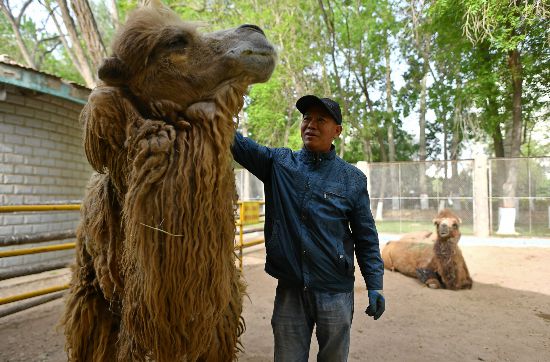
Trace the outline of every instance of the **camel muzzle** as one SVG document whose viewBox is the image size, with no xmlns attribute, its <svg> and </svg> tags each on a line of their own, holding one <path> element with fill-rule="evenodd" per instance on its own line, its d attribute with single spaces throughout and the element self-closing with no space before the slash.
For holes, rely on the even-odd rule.
<svg viewBox="0 0 550 362">
<path fill-rule="evenodd" d="M 448 236 L 450 233 L 450 228 L 445 224 L 441 224 L 439 227 L 439 235 L 443 237 Z"/>
</svg>

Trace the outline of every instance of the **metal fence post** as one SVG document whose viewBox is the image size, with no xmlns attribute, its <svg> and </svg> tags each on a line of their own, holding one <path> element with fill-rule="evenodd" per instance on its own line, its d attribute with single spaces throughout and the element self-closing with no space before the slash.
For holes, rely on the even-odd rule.
<svg viewBox="0 0 550 362">
<path fill-rule="evenodd" d="M 366 175 L 367 179 L 367 189 L 369 193 L 371 192 L 370 183 L 371 182 L 370 177 L 370 173 L 369 164 L 365 161 L 360 161 L 358 162 L 357 163 L 357 168 L 358 168 Z"/>
<path fill-rule="evenodd" d="M 488 179 L 488 160 L 487 156 L 483 154 L 475 155 L 474 162 L 473 187 L 473 217 L 474 235 L 480 237 L 489 237 L 489 210 Z"/>
</svg>

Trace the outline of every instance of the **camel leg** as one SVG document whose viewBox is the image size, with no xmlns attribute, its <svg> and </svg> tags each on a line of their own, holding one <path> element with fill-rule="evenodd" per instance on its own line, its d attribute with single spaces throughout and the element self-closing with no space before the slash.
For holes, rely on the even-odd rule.
<svg viewBox="0 0 550 362">
<path fill-rule="evenodd" d="M 441 284 L 438 277 L 437 273 L 432 270 L 433 269 L 425 268 L 417 268 L 416 271 L 416 275 L 420 282 L 424 284 L 433 289 L 437 289 L 441 288 Z"/>
<path fill-rule="evenodd" d="M 472 287 L 473 282 L 471 278 L 468 276 L 464 281 L 462 285 L 461 284 L 461 289 L 471 289 Z"/>
<path fill-rule="evenodd" d="M 111 312 L 109 304 L 104 298 L 98 283 L 91 258 L 80 241 L 77 246 L 77 263 L 73 267 L 73 274 L 70 289 L 66 301 L 66 305 L 62 321 L 65 331 L 66 343 L 65 347 L 69 361 L 114 361 L 116 357 L 116 342 L 119 328 L 120 318 Z"/>
<path fill-rule="evenodd" d="M 434 278 L 429 278 L 425 283 L 429 288 L 433 289 L 437 289 L 441 288 L 441 284 L 438 279 Z"/>
</svg>

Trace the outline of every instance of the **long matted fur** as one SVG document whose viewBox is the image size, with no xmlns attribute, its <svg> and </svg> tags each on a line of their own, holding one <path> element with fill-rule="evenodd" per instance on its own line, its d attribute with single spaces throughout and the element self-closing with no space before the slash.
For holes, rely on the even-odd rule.
<svg viewBox="0 0 550 362">
<path fill-rule="evenodd" d="M 167 9 L 146 8 L 136 11 L 113 45 L 115 57 L 107 60 L 100 72 L 105 83 L 94 90 L 82 113 L 85 151 L 89 161 L 98 173 L 92 177 L 82 206 L 82 220 L 77 232 L 77 256 L 63 320 L 69 361 L 137 360 L 176 361 L 225 361 L 234 359 L 238 350 L 238 337 L 245 330 L 241 314 L 245 285 L 235 264 L 234 247 L 234 216 L 236 197 L 231 155 L 229 151 L 235 132 L 233 117 L 242 107 L 247 84 L 267 79 L 273 70 L 274 52 L 267 67 L 267 73 L 230 81 L 221 79 L 219 84 L 209 84 L 210 93 L 177 89 L 182 84 L 166 84 L 175 91 L 173 99 L 155 99 L 155 90 L 147 82 L 156 81 L 149 76 L 158 74 L 150 69 L 155 53 L 148 54 L 144 65 L 124 54 L 124 37 L 142 37 L 141 41 L 152 41 L 151 52 L 158 52 L 159 37 L 171 33 L 180 20 Z M 169 60 L 175 66 L 191 57 L 192 51 L 172 54 L 170 48 L 162 66 Z M 157 35 L 154 27 L 169 23 L 169 29 Z M 192 94 L 187 98 L 181 98 L 181 93 Z"/>
</svg>

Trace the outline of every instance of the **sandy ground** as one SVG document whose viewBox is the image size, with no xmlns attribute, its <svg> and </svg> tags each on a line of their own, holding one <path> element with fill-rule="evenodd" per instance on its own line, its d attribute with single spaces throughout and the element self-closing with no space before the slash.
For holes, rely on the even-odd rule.
<svg viewBox="0 0 550 362">
<path fill-rule="evenodd" d="M 386 312 L 378 322 L 367 317 L 363 312 L 367 305 L 367 295 L 359 274 L 355 291 L 355 310 L 349 361 L 550 361 L 550 248 L 518 248 L 467 246 L 462 249 L 474 281 L 474 289 L 465 291 L 430 290 L 411 278 L 387 271 L 385 279 Z M 65 361 L 62 334 L 56 328 L 63 305 L 60 299 L 31 309 L 0 319 L 0 361 Z M 264 252 L 262 246 L 245 254 L 245 271 L 250 299 L 246 301 L 244 315 L 247 325 L 243 340 L 245 351 L 240 357 L 239 361 L 271 361 L 273 352 L 272 334 L 270 324 L 276 281 L 263 272 Z M 310 359 L 314 361 L 317 348 L 314 337 Z"/>
</svg>

